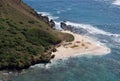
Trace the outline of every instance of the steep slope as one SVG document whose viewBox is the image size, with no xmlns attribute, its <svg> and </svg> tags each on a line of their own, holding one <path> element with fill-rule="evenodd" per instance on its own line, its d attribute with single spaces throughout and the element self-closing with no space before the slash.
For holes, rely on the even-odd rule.
<svg viewBox="0 0 120 81">
<path fill-rule="evenodd" d="M 59 43 L 63 40 L 72 40 L 73 38 L 71 35 L 65 34 L 62 33 L 52 29 L 43 21 L 39 18 L 34 10 L 26 5 L 20 0 L 0 0 L 0 69 L 19 69 L 28 68 L 30 65 L 42 62 L 43 63 L 49 62 L 51 58 L 51 52 L 50 50 L 54 49 L 54 45 L 58 44 Z"/>
</svg>

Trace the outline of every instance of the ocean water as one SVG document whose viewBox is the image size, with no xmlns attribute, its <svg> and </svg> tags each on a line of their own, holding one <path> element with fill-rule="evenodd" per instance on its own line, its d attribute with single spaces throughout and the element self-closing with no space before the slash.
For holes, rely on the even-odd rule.
<svg viewBox="0 0 120 81">
<path fill-rule="evenodd" d="M 84 30 L 88 32 L 84 35 L 86 35 L 91 37 L 99 43 L 103 44 L 110 48 L 112 53 L 101 56 L 92 56 L 88 55 L 76 57 L 72 57 L 67 59 L 61 60 L 56 60 L 58 61 L 53 60 L 51 64 L 43 65 L 44 64 L 39 64 L 30 68 L 31 69 L 25 70 L 25 73 L 17 75 L 11 75 L 10 78 L 14 81 L 120 81 L 120 0 L 71 0 L 23 0 L 24 2 L 33 8 L 39 13 L 41 13 L 48 16 L 56 22 L 56 28 L 60 30 L 59 23 L 61 21 L 67 21 L 67 24 L 71 25 L 75 27 L 79 27 Z"/>
</svg>

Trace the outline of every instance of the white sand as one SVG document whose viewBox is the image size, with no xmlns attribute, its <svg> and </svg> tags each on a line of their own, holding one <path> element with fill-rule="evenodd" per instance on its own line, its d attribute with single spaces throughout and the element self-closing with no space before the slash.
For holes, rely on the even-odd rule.
<svg viewBox="0 0 120 81">
<path fill-rule="evenodd" d="M 86 55 L 84 54 L 91 55 L 104 55 L 110 53 L 110 49 L 106 47 L 96 43 L 96 42 L 85 36 L 82 36 L 78 34 L 73 33 L 69 31 L 63 31 L 61 32 L 68 33 L 69 33 L 73 35 L 74 37 L 74 41 L 70 42 L 63 42 L 60 47 L 57 47 L 57 52 L 51 53 L 55 55 L 55 59 L 61 59 L 75 56 Z"/>
</svg>

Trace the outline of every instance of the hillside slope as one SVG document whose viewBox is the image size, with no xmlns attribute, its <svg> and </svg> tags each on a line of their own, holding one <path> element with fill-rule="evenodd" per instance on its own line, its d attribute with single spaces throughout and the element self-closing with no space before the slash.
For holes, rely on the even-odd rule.
<svg viewBox="0 0 120 81">
<path fill-rule="evenodd" d="M 20 0 L 0 0 L 0 69 L 19 69 L 28 68 L 30 65 L 42 62 L 43 63 L 49 62 L 51 58 L 51 52 L 50 50 L 54 49 L 54 45 L 58 44 L 59 43 L 63 40 L 72 40 L 73 38 L 71 35 L 65 34 L 62 33 L 52 29 L 43 21 L 37 16 L 35 11 L 31 8 L 26 5 Z"/>
</svg>

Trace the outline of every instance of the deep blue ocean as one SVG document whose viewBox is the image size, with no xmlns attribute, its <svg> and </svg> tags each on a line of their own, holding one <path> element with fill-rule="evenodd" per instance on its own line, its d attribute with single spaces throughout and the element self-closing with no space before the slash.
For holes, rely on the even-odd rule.
<svg viewBox="0 0 120 81">
<path fill-rule="evenodd" d="M 48 16 L 56 22 L 56 28 L 59 29 L 59 22 L 62 21 L 67 21 L 67 24 L 71 25 L 75 27 L 79 27 L 82 29 L 87 31 L 86 35 L 91 37 L 99 43 L 103 44 L 110 48 L 111 49 L 111 53 L 103 56 L 90 56 L 72 57 L 64 60 L 60 60 L 54 61 L 52 63 L 45 66 L 41 64 L 35 66 L 25 71 L 25 73 L 17 75 L 11 76 L 12 80 L 13 81 L 120 81 L 120 6 L 118 5 L 113 4 L 114 0 L 23 0 L 24 2 L 33 8 L 39 13 L 41 13 Z"/>
</svg>

